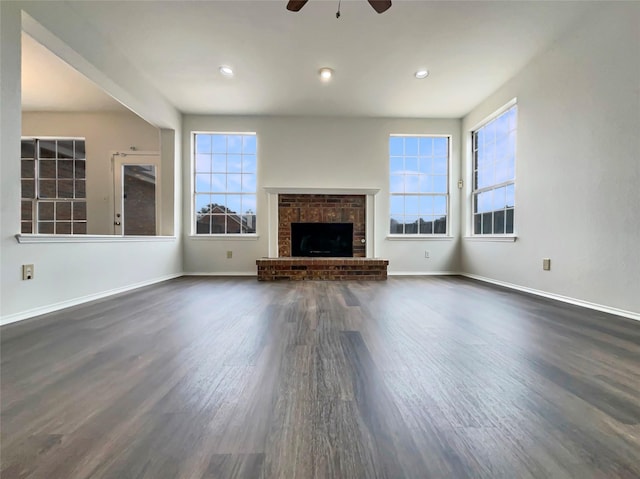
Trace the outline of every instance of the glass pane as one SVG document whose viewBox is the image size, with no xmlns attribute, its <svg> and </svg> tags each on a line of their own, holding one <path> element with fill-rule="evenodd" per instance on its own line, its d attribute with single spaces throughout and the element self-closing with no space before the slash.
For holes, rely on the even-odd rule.
<svg viewBox="0 0 640 479">
<path fill-rule="evenodd" d="M 74 180 L 58 180 L 58 198 L 74 198 Z"/>
<path fill-rule="evenodd" d="M 433 163 L 433 174 L 440 175 L 446 175 L 448 172 L 448 165 L 447 158 L 434 158 Z"/>
<path fill-rule="evenodd" d="M 202 134 L 196 134 L 196 153 L 211 153 L 212 143 L 210 135 Z"/>
<path fill-rule="evenodd" d="M 404 175 L 391 175 L 390 180 L 390 192 L 395 193 L 403 193 L 404 191 Z"/>
<path fill-rule="evenodd" d="M 210 191 L 219 192 L 223 192 L 227 190 L 227 175 L 223 173 L 214 173 L 212 176 L 212 183 L 210 187 Z"/>
<path fill-rule="evenodd" d="M 505 112 L 498 117 L 494 122 L 495 123 L 496 135 L 498 142 L 502 138 L 506 137 L 509 131 L 509 121 L 508 112 Z"/>
<path fill-rule="evenodd" d="M 241 195 L 227 195 L 227 211 L 226 212 L 234 214 L 238 214 L 242 213 L 242 202 Z"/>
<path fill-rule="evenodd" d="M 493 173 L 494 171 L 492 167 L 487 167 L 477 170 L 477 183 L 475 186 L 476 189 L 484 188 L 493 184 Z"/>
<path fill-rule="evenodd" d="M 256 232 L 256 215 L 245 215 L 243 216 L 242 217 L 242 233 L 245 233 L 252 234 Z"/>
<path fill-rule="evenodd" d="M 404 210 L 405 215 L 413 215 L 417 216 L 420 212 L 420 207 L 419 202 L 420 198 L 417 196 L 406 196 L 405 199 L 405 212 Z"/>
<path fill-rule="evenodd" d="M 71 226 L 71 222 L 56 222 L 55 231 L 56 234 L 71 234 L 72 229 Z"/>
<path fill-rule="evenodd" d="M 257 142 L 256 135 L 244 135 L 242 139 L 243 145 L 242 150 L 243 154 L 250 154 L 255 155 L 257 152 Z"/>
<path fill-rule="evenodd" d="M 57 198 L 56 189 L 56 180 L 39 180 L 39 198 Z"/>
<path fill-rule="evenodd" d="M 21 183 L 21 197 L 24 198 L 35 198 L 35 180 L 22 180 Z"/>
<path fill-rule="evenodd" d="M 74 159 L 74 144 L 73 140 L 60 140 L 57 142 L 58 150 L 58 158 L 67 159 Z"/>
<path fill-rule="evenodd" d="M 434 176 L 433 179 L 433 192 L 436 193 L 446 193 L 447 191 L 447 177 L 445 176 Z"/>
<path fill-rule="evenodd" d="M 448 138 L 434 138 L 434 156 L 439 157 L 448 157 Z"/>
<path fill-rule="evenodd" d="M 406 193 L 420 193 L 420 175 L 404 175 L 404 188 Z"/>
<path fill-rule="evenodd" d="M 390 215 L 404 215 L 404 196 L 399 195 L 395 195 L 390 197 Z"/>
<path fill-rule="evenodd" d="M 226 221 L 227 215 L 213 215 L 210 217 L 211 227 L 211 234 L 226 234 Z"/>
<path fill-rule="evenodd" d="M 57 174 L 56 167 L 56 160 L 40 160 L 38 165 L 39 169 L 38 173 L 41 179 L 55 179 Z"/>
<path fill-rule="evenodd" d="M 72 225 L 72 234 L 86 234 L 87 232 L 87 226 L 86 222 L 73 222 Z"/>
<path fill-rule="evenodd" d="M 491 211 L 492 207 L 492 191 L 486 191 L 488 192 L 479 193 L 477 196 L 477 212 L 481 213 Z"/>
<path fill-rule="evenodd" d="M 227 164 L 226 163 L 227 159 L 225 154 L 214 154 L 212 164 L 212 171 L 218 173 L 222 173 L 226 172 L 227 168 Z"/>
<path fill-rule="evenodd" d="M 209 234 L 210 232 L 211 219 L 211 215 L 203 215 L 197 217 L 196 226 L 196 234 Z"/>
<path fill-rule="evenodd" d="M 21 222 L 21 233 L 24 234 L 32 234 L 32 222 Z"/>
<path fill-rule="evenodd" d="M 83 140 L 76 140 L 75 143 L 75 159 L 82 160 L 86 159 L 85 146 L 85 141 Z M 85 227 L 86 228 L 86 224 Z M 85 230 L 86 233 L 86 229 Z"/>
<path fill-rule="evenodd" d="M 195 210 L 196 214 L 210 213 L 211 196 L 207 194 L 197 194 L 195 197 Z"/>
<path fill-rule="evenodd" d="M 492 209 L 497 210 L 504 209 L 506 202 L 506 187 L 501 187 L 493 190 L 493 196 Z"/>
<path fill-rule="evenodd" d="M 195 187 L 195 192 L 212 192 L 212 180 L 210 174 L 196 174 Z"/>
<path fill-rule="evenodd" d="M 123 235 L 133 235 L 150 236 L 156 234 L 156 170 L 154 165 L 123 165 L 122 177 L 123 201 Z"/>
<path fill-rule="evenodd" d="M 419 173 L 418 161 L 418 157 L 405 157 L 405 172 L 407 173 L 411 173 L 415 174 Z"/>
<path fill-rule="evenodd" d="M 227 153 L 227 139 L 226 135 L 212 135 L 212 149 L 213 153 Z"/>
<path fill-rule="evenodd" d="M 31 201 L 22 201 L 21 204 L 21 220 L 26 221 L 31 221 L 33 217 L 33 202 Z"/>
<path fill-rule="evenodd" d="M 391 174 L 399 174 L 403 172 L 404 170 L 404 161 L 403 157 L 391 157 L 390 160 L 390 170 Z"/>
<path fill-rule="evenodd" d="M 509 207 L 513 207 L 515 204 L 514 189 L 514 185 L 507 185 L 506 188 L 506 206 Z"/>
<path fill-rule="evenodd" d="M 47 220 L 51 221 L 54 220 L 54 202 L 40 202 L 38 205 L 38 216 L 39 220 Z"/>
<path fill-rule="evenodd" d="M 80 179 L 86 178 L 85 177 L 85 167 L 86 161 L 84 160 L 75 160 L 75 178 Z"/>
<path fill-rule="evenodd" d="M 226 195 L 222 194 L 211 195 L 211 204 L 213 205 L 211 209 L 211 213 L 226 213 L 227 202 Z"/>
<path fill-rule="evenodd" d="M 475 214 L 474 217 L 474 234 L 481 234 L 482 229 L 481 231 L 482 218 L 480 214 Z"/>
<path fill-rule="evenodd" d="M 35 160 L 21 159 L 21 178 L 25 179 L 26 178 L 35 178 Z"/>
<path fill-rule="evenodd" d="M 256 211 L 256 195 L 242 195 L 242 207 L 240 211 L 245 214 L 254 214 Z"/>
<path fill-rule="evenodd" d="M 505 210 L 494 211 L 494 217 L 493 234 L 504 234 L 505 230 Z"/>
<path fill-rule="evenodd" d="M 227 192 L 242 192 L 242 175 L 238 174 L 227 174 Z"/>
<path fill-rule="evenodd" d="M 195 171 L 198 173 L 207 173 L 212 171 L 212 166 L 211 162 L 212 158 L 210 154 L 196 154 L 195 161 Z"/>
<path fill-rule="evenodd" d="M 435 196 L 434 198 L 433 196 L 434 207 L 433 211 L 435 215 L 441 216 L 446 214 L 447 205 L 447 201 L 446 196 Z"/>
<path fill-rule="evenodd" d="M 505 233 L 508 234 L 513 234 L 514 232 L 514 211 L 513 209 L 509 209 L 507 210 L 506 211 L 506 222 Z"/>
<path fill-rule="evenodd" d="M 419 161 L 419 169 L 420 173 L 425 174 L 432 174 L 433 172 L 433 159 L 431 158 L 420 158 Z"/>
<path fill-rule="evenodd" d="M 57 163 L 57 174 L 58 178 L 74 178 L 74 160 L 59 160 Z"/>
<path fill-rule="evenodd" d="M 511 179 L 510 176 L 507 162 L 503 161 L 498 161 L 500 162 L 495 163 L 495 183 L 501 183 Z"/>
<path fill-rule="evenodd" d="M 39 222 L 38 225 L 38 233 L 41 234 L 54 234 L 54 223 L 52 222 Z"/>
<path fill-rule="evenodd" d="M 235 215 L 228 215 L 227 218 L 227 233 L 232 234 L 239 234 L 241 231 L 241 216 Z"/>
<path fill-rule="evenodd" d="M 420 138 L 419 141 L 419 155 L 422 156 L 433 156 L 433 138 L 427 137 L 425 138 Z"/>
<path fill-rule="evenodd" d="M 390 222 L 390 234 L 403 234 L 403 217 L 399 215 L 400 216 L 395 216 L 391 217 Z"/>
<path fill-rule="evenodd" d="M 391 136 L 389 140 L 389 156 L 400 156 L 404 155 L 404 141 L 403 137 L 395 137 Z"/>
<path fill-rule="evenodd" d="M 57 202 L 55 210 L 55 220 L 71 220 L 71 202 Z"/>
<path fill-rule="evenodd" d="M 227 172 L 232 173 L 240 173 L 242 170 L 242 155 L 227 155 Z"/>
<path fill-rule="evenodd" d="M 34 159 L 35 157 L 35 140 L 22 140 L 21 143 L 21 158 L 27 158 Z"/>
<path fill-rule="evenodd" d="M 436 218 L 434 222 L 434 233 L 437 234 L 446 234 L 447 221 L 446 216 L 443 216 Z"/>
<path fill-rule="evenodd" d="M 227 138 L 227 153 L 232 154 L 241 154 L 243 145 L 242 136 L 238 135 L 229 135 Z"/>
<path fill-rule="evenodd" d="M 40 148 L 40 158 L 56 158 L 56 142 L 54 141 L 44 140 L 39 142 Z"/>
<path fill-rule="evenodd" d="M 243 173 L 256 173 L 257 171 L 257 167 L 256 156 L 252 155 L 244 155 L 242 158 L 242 169 Z"/>
<path fill-rule="evenodd" d="M 406 137 L 404 143 L 404 156 L 417 156 L 418 152 L 419 138 L 417 137 Z"/>
<path fill-rule="evenodd" d="M 433 216 L 425 216 L 421 218 L 420 217 L 419 226 L 419 233 L 422 234 L 432 234 L 433 232 L 433 220 L 434 220 Z"/>
<path fill-rule="evenodd" d="M 434 197 L 432 196 L 421 196 L 420 199 L 420 214 L 424 214 L 431 215 L 433 214 L 434 204 Z"/>
<path fill-rule="evenodd" d="M 492 232 L 492 214 L 493 213 L 490 212 L 482 214 L 482 233 L 485 234 L 491 234 Z"/>
<path fill-rule="evenodd" d="M 73 219 L 76 220 L 85 220 L 87 219 L 86 208 L 86 202 L 82 201 L 74 201 L 73 204 Z"/>
<path fill-rule="evenodd" d="M 418 232 L 418 225 L 419 217 L 415 216 L 405 216 L 405 234 L 417 234 Z"/>
</svg>

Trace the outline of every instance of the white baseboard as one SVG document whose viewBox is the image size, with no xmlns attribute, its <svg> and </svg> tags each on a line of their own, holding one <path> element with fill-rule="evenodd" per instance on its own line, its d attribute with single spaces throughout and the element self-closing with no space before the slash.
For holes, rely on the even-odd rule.
<svg viewBox="0 0 640 479">
<path fill-rule="evenodd" d="M 388 271 L 387 274 L 389 276 L 431 276 L 454 275 L 459 275 L 462 274 L 458 272 L 448 271 L 421 272 L 409 271 L 410 272 L 396 271 Z"/>
<path fill-rule="evenodd" d="M 204 276 L 225 277 L 223 276 L 232 277 L 257 277 L 257 271 L 249 272 L 239 272 L 184 272 L 182 276 Z"/>
<path fill-rule="evenodd" d="M 147 286 L 172 279 L 183 276 L 183 273 L 176 273 L 117 288 L 76 298 L 45 306 L 32 309 L 9 315 L 2 316 L 0 319 L 0 326 L 23 320 L 36 316 L 49 313 L 88 302 Z"/>
<path fill-rule="evenodd" d="M 547 292 L 502 281 L 497 280 L 469 273 L 460 273 L 462 276 L 524 292 L 551 299 L 591 309 L 640 321 L 640 313 L 624 310 L 617 308 L 561 295 Z"/>
</svg>

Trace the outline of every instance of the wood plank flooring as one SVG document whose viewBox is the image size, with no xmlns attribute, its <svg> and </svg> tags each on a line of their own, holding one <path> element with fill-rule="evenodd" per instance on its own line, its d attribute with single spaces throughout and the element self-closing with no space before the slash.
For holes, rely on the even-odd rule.
<svg viewBox="0 0 640 479">
<path fill-rule="evenodd" d="M 328 479 L 421 478 L 640 478 L 640 323 L 455 277 L 392 278 L 385 282 L 258 282 L 254 279 L 185 277 L 1 328 L 1 479 L 256 478 Z"/>
</svg>

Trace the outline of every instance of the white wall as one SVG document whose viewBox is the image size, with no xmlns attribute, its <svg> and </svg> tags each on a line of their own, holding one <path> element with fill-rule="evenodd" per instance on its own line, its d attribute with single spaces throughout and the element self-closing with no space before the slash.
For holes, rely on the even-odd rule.
<svg viewBox="0 0 640 479">
<path fill-rule="evenodd" d="M 462 271 L 469 273 L 533 289 L 629 311 L 640 312 L 640 99 L 640 3 L 611 2 L 605 10 L 570 32 L 463 119 L 463 133 L 467 135 L 473 126 L 514 97 L 518 97 L 518 127 L 516 176 L 516 228 L 518 239 L 515 243 L 476 242 L 465 240 L 461 249 Z M 542 257 L 551 258 L 552 271 L 542 271 Z M 468 151 L 465 147 L 464 174 L 470 180 Z M 469 218 L 470 200 L 468 196 L 463 203 L 463 218 Z"/>
<path fill-rule="evenodd" d="M 243 240 L 186 238 L 184 250 L 185 271 L 203 273 L 256 273 L 255 259 L 268 255 L 267 229 L 268 225 L 265 187 L 314 188 L 380 188 L 376 201 L 375 236 L 376 255 L 390 260 L 389 271 L 399 273 L 442 272 L 459 271 L 458 248 L 459 226 L 457 216 L 459 209 L 459 191 L 456 186 L 459 177 L 460 149 L 460 120 L 366 119 L 287 117 L 224 117 L 187 115 L 183 121 L 183 160 L 184 184 L 183 227 L 186 235 L 191 231 L 190 136 L 191 131 L 256 132 L 258 140 L 258 177 L 257 232 L 260 237 L 257 241 Z M 451 165 L 450 186 L 453 217 L 451 231 L 453 238 L 445 241 L 423 240 L 390 241 L 386 239 L 389 226 L 389 207 L 388 138 L 391 133 L 422 134 L 443 134 L 452 136 L 453 151 Z M 233 259 L 226 259 L 226 251 L 233 251 Z M 424 259 L 424 250 L 429 250 L 431 259 Z"/>
<path fill-rule="evenodd" d="M 8 322 L 51 307 L 139 284 L 151 282 L 182 273 L 181 241 L 177 239 L 138 242 L 19 244 L 13 236 L 19 232 L 20 196 L 20 142 L 21 132 L 20 69 L 20 40 L 23 9 L 30 15 L 24 20 L 29 33 L 116 98 L 134 108 L 137 114 L 163 130 L 163 145 L 173 146 L 174 152 L 162 152 L 169 164 L 165 171 L 169 184 L 163 191 L 171 191 L 174 209 L 180 201 L 180 160 L 181 116 L 136 70 L 91 27 L 78 19 L 67 4 L 55 2 L 13 2 L 1 1 L 0 6 L 0 175 L 1 195 L 0 246 L 0 322 Z M 35 280 L 21 281 L 21 264 L 35 263 Z M 171 229 L 180 235 L 180 224 L 176 222 Z M 170 218 L 174 223 L 179 215 L 176 211 Z"/>
<path fill-rule="evenodd" d="M 116 151 L 128 152 L 133 145 L 139 151 L 160 151 L 160 130 L 131 113 L 127 112 L 64 113 L 44 112 L 22 112 L 22 136 L 33 136 L 85 137 L 86 141 L 87 166 L 86 164 L 88 234 L 108 235 L 114 233 L 114 201 L 113 172 L 111 154 Z"/>
</svg>

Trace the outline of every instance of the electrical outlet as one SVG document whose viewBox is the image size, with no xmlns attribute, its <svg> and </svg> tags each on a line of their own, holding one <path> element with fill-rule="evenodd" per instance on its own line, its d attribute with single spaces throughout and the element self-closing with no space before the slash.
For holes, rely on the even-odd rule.
<svg viewBox="0 0 640 479">
<path fill-rule="evenodd" d="M 233 252 L 231 251 L 227 251 L 226 255 L 227 259 L 231 259 L 233 256 Z"/>
<path fill-rule="evenodd" d="M 22 265 L 22 279 L 25 280 L 30 280 L 34 278 L 34 265 L 32 264 L 25 264 L 27 265 Z"/>
<path fill-rule="evenodd" d="M 547 258 L 543 258 L 543 270 L 545 271 L 549 271 L 551 268 L 551 259 Z"/>
<path fill-rule="evenodd" d="M 424 254 L 424 258 L 426 259 L 430 259 L 430 252 L 426 250 L 425 250 Z"/>
</svg>

